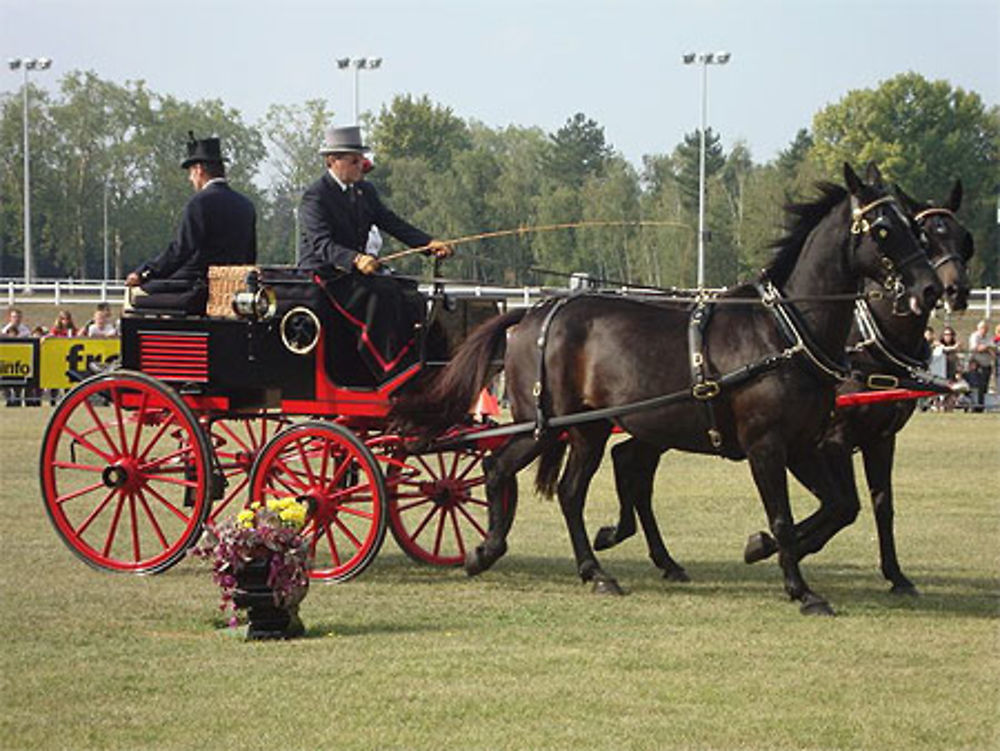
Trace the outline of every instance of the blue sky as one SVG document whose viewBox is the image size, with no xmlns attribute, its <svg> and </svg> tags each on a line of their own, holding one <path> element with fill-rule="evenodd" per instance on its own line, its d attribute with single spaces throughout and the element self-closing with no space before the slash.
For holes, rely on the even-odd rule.
<svg viewBox="0 0 1000 751">
<path fill-rule="evenodd" d="M 36 84 L 53 89 L 60 75 L 81 68 L 117 82 L 144 79 L 152 90 L 186 99 L 221 98 L 253 123 L 271 103 L 293 104 L 317 97 L 327 98 L 342 124 L 353 120 L 353 73 L 336 69 L 336 57 L 364 55 L 384 57 L 383 67 L 360 75 L 360 109 L 376 110 L 398 93 L 425 95 L 459 115 L 497 127 L 513 124 L 554 131 L 578 110 L 597 121 L 614 147 L 636 164 L 643 154 L 668 152 L 700 122 L 700 68 L 681 64 L 682 52 L 728 50 L 733 56 L 728 66 L 708 68 L 709 125 L 720 133 L 727 148 L 737 140 L 746 141 L 756 162 L 772 159 L 818 111 L 854 89 L 868 88 L 908 70 L 978 92 L 990 106 L 1000 102 L 1000 3 L 996 0 L 667 0 L 508 0 L 488 2 L 449 0 L 259 1 L 247 0 L 0 0 L 0 55 L 54 58 L 52 70 L 32 76 Z M 17 91 L 22 76 L 4 68 L 0 91 Z"/>
</svg>

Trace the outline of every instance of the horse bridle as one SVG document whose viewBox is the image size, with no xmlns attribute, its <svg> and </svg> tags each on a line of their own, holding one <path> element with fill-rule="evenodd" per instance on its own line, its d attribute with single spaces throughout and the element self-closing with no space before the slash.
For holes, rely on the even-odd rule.
<svg viewBox="0 0 1000 751">
<path fill-rule="evenodd" d="M 924 220 L 928 217 L 937 215 L 949 217 L 957 223 L 957 219 L 953 211 L 949 209 L 940 207 L 930 207 L 919 212 L 913 217 L 913 221 L 929 236 L 926 229 L 923 224 Z M 944 254 L 939 258 L 933 260 L 929 259 L 932 267 L 935 271 L 947 263 L 952 262 L 963 267 L 966 261 L 957 254 L 953 252 L 949 252 Z"/>
<path fill-rule="evenodd" d="M 867 216 L 869 212 L 885 204 L 893 204 L 899 216 L 906 220 L 893 195 L 886 195 L 867 204 L 851 209 L 852 222 L 850 230 L 855 239 L 853 251 L 856 253 L 862 234 L 874 234 L 875 244 L 882 266 L 887 273 L 880 283 L 886 291 L 892 293 L 896 301 L 905 295 L 905 287 L 902 281 L 902 270 L 911 264 L 922 260 L 927 261 L 926 254 L 919 248 L 897 263 L 884 252 L 879 241 L 885 239 L 888 235 L 886 215 L 881 214 L 871 222 Z"/>
</svg>

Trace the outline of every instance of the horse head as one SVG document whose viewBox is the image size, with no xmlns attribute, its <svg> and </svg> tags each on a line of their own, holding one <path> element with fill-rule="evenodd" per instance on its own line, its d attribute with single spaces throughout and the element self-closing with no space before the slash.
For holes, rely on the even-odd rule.
<svg viewBox="0 0 1000 751">
<path fill-rule="evenodd" d="M 944 288 L 943 300 L 946 309 L 950 311 L 966 310 L 970 286 L 966 267 L 974 252 L 974 242 L 971 234 L 957 219 L 955 215 L 961 204 L 962 196 L 962 184 L 960 180 L 956 180 L 946 204 L 939 206 L 931 202 L 920 202 L 907 195 L 898 185 L 894 185 L 894 190 L 906 212 L 910 217 L 919 239 Z"/>
<path fill-rule="evenodd" d="M 876 165 L 869 162 L 865 181 L 858 177 L 850 165 L 844 162 L 844 178 L 850 197 L 852 217 L 850 267 L 856 274 L 876 280 L 900 303 L 905 297 L 911 311 L 916 315 L 933 308 L 943 292 L 943 288 L 911 228 L 911 224 L 892 194 L 888 192 Z"/>
</svg>

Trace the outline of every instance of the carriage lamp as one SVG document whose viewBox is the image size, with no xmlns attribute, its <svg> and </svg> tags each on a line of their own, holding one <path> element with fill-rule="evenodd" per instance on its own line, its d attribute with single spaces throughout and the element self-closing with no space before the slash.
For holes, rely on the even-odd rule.
<svg viewBox="0 0 1000 751">
<path fill-rule="evenodd" d="M 273 317 L 276 311 L 276 296 L 272 288 L 261 286 L 258 272 L 254 270 L 248 273 L 245 280 L 246 289 L 235 293 L 232 302 L 232 309 L 240 317 L 255 320 L 265 320 Z"/>
</svg>

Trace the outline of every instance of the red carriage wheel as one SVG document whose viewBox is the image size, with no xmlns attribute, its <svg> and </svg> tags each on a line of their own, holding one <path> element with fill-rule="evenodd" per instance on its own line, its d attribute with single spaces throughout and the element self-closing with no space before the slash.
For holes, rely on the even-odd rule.
<svg viewBox="0 0 1000 751">
<path fill-rule="evenodd" d="M 258 415 L 219 418 L 211 421 L 207 428 L 211 445 L 219 470 L 226 481 L 226 485 L 219 499 L 212 506 L 208 517 L 211 522 L 216 522 L 225 516 L 235 513 L 247 503 L 250 473 L 257 456 L 270 439 L 291 423 L 286 417 Z"/>
<path fill-rule="evenodd" d="M 272 439 L 258 456 L 251 473 L 251 499 L 258 501 L 290 496 L 310 499 L 314 505 L 303 533 L 309 537 L 313 559 L 312 578 L 342 582 L 358 575 L 372 562 L 383 541 L 387 521 L 385 481 L 371 451 L 352 433 L 342 426 L 324 422 L 304 422 L 287 429 Z"/>
<path fill-rule="evenodd" d="M 62 539 L 87 563 L 100 569 L 137 573 L 158 573 L 180 560 L 199 534 L 207 513 L 211 468 L 208 442 L 193 413 L 174 391 L 148 376 L 130 371 L 115 371 L 86 380 L 67 394 L 53 413 L 43 439 L 40 461 L 41 490 L 47 512 Z"/>
<path fill-rule="evenodd" d="M 458 449 L 436 453 L 404 456 L 391 461 L 387 474 L 387 481 L 390 487 L 389 518 L 391 532 L 403 551 L 416 561 L 441 566 L 457 566 L 463 563 L 467 551 L 480 543 L 486 535 L 488 520 L 484 473 L 482 464 L 486 449 Z"/>
</svg>

